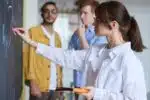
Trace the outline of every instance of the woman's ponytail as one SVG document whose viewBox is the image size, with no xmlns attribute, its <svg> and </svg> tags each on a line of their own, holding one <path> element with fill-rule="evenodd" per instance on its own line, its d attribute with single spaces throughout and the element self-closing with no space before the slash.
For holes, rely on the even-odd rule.
<svg viewBox="0 0 150 100">
<path fill-rule="evenodd" d="M 130 29 L 129 30 L 127 34 L 128 38 L 131 43 L 131 47 L 134 51 L 138 52 L 142 52 L 145 47 L 143 44 L 142 39 L 140 32 L 139 27 L 135 19 L 133 18 L 135 17 L 131 17 Z"/>
</svg>

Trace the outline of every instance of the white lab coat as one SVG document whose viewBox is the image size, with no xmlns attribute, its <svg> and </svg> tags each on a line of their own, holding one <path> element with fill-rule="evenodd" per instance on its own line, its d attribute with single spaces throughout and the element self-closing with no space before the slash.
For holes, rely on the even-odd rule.
<svg viewBox="0 0 150 100">
<path fill-rule="evenodd" d="M 133 51 L 131 49 L 131 44 L 132 43 L 128 42 L 126 43 L 118 46 L 111 49 L 107 49 L 105 45 L 98 46 L 94 47 L 92 47 L 89 49 L 76 51 L 72 50 L 64 50 L 59 48 L 55 48 L 42 44 L 38 44 L 38 46 L 36 52 L 41 55 L 55 62 L 56 63 L 68 68 L 79 70 L 83 71 L 84 80 L 82 81 L 83 85 L 81 86 L 85 86 L 87 78 L 87 71 L 88 67 L 92 67 L 93 71 L 99 69 L 100 67 L 100 69 L 95 81 L 95 85 L 94 100 L 146 100 L 146 89 L 145 85 L 144 74 L 142 65 L 140 61 L 135 55 Z"/>
</svg>

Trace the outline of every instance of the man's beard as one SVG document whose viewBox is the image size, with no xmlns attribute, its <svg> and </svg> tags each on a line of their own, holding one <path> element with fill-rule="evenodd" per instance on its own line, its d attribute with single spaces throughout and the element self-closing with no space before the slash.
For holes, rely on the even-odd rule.
<svg viewBox="0 0 150 100">
<path fill-rule="evenodd" d="M 44 21 L 43 24 L 49 25 L 53 25 L 55 23 L 53 22 L 48 22 Z"/>
</svg>

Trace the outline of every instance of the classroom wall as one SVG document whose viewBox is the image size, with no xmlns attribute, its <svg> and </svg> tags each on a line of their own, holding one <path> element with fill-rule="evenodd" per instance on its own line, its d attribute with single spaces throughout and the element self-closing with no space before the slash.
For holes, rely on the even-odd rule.
<svg viewBox="0 0 150 100">
<path fill-rule="evenodd" d="M 23 25 L 26 30 L 30 29 L 29 28 L 34 26 L 38 24 L 38 15 L 37 17 L 38 13 L 38 5 L 37 7 L 38 3 L 37 0 L 23 0 L 24 2 L 23 6 L 24 4 L 23 11 Z M 29 87 L 25 86 L 23 87 L 25 87 L 24 100 L 29 100 Z"/>
</svg>

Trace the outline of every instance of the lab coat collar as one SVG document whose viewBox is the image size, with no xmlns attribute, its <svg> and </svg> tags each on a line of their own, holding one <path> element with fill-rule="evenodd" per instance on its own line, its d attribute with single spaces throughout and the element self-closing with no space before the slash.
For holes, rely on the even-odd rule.
<svg viewBox="0 0 150 100">
<path fill-rule="evenodd" d="M 113 48 L 109 49 L 106 48 L 107 45 L 98 52 L 99 57 L 100 56 L 104 50 L 108 50 L 110 59 L 112 59 L 116 57 L 118 55 L 119 55 L 124 52 L 129 51 L 127 50 L 131 49 L 131 43 L 130 42 L 126 42 L 126 43 L 119 45 Z"/>
</svg>

